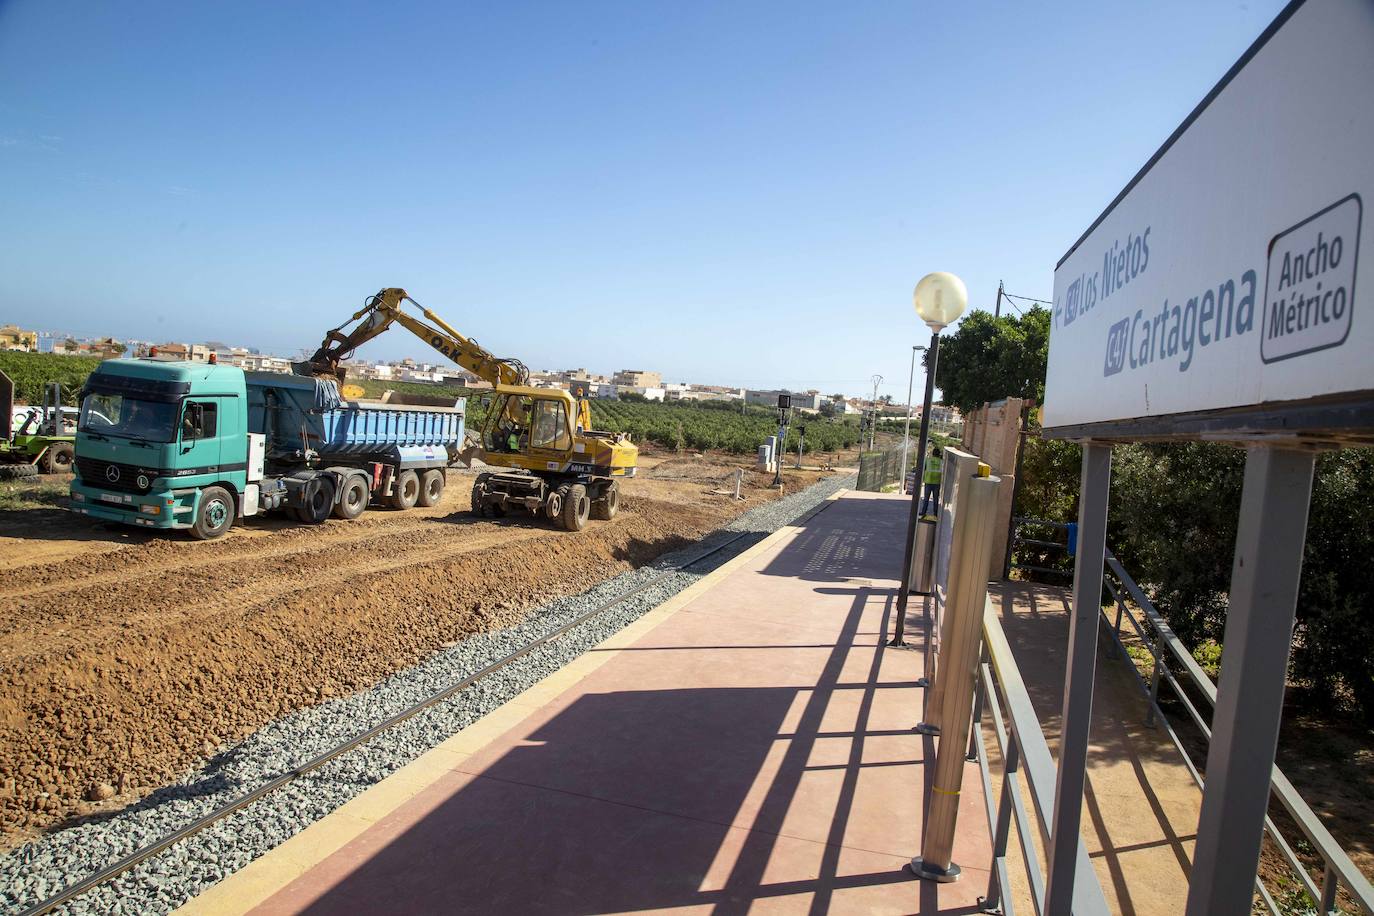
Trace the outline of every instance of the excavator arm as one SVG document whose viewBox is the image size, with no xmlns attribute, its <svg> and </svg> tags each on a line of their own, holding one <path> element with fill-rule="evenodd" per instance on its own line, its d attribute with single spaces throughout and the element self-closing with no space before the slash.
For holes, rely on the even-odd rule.
<svg viewBox="0 0 1374 916">
<path fill-rule="evenodd" d="M 403 288 L 385 288 L 369 298 L 363 307 L 340 326 L 329 331 L 315 354 L 301 367 L 305 374 L 344 380 L 346 370 L 339 364 L 351 356 L 357 347 L 383 333 L 394 323 L 398 323 L 457 364 L 492 384 L 523 385 L 528 384 L 528 370 L 518 359 L 498 358 L 454 329 L 440 317 L 407 295 Z M 407 300 L 420 309 L 429 324 L 402 310 L 402 304 Z"/>
</svg>

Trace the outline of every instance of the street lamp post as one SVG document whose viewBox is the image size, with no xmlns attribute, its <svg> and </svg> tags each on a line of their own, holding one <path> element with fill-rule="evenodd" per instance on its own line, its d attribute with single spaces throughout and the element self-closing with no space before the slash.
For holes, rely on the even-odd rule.
<svg viewBox="0 0 1374 916">
<path fill-rule="evenodd" d="M 872 408 L 873 410 L 870 427 L 870 452 L 874 450 L 875 446 L 875 441 L 876 427 L 878 416 L 878 410 L 877 393 L 878 387 L 883 380 L 883 376 L 875 373 L 872 377 L 873 387 Z"/>
<path fill-rule="evenodd" d="M 927 372 L 922 414 L 918 437 L 917 464 L 924 466 L 929 430 L 929 420 L 937 367 L 940 332 L 959 318 L 967 304 L 967 291 L 962 279 L 950 273 L 934 272 L 923 277 L 915 287 L 913 298 L 916 314 L 933 331 L 927 363 Z M 911 495 L 908 527 L 894 632 L 890 646 L 904 646 L 904 628 L 911 582 L 911 573 L 916 527 L 918 522 L 921 490 L 918 474 L 918 484 Z"/>
<path fill-rule="evenodd" d="M 911 363 L 909 375 L 908 395 L 906 401 L 908 407 L 904 427 L 901 471 L 904 483 L 908 467 L 907 463 L 909 447 L 909 430 L 912 413 L 912 398 L 914 378 L 914 365 L 917 351 L 925 350 L 929 348 L 914 344 L 912 348 Z"/>
</svg>

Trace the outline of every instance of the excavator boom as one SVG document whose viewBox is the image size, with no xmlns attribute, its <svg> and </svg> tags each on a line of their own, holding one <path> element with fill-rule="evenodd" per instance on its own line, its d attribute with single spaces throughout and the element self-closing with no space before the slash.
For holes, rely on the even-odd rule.
<svg viewBox="0 0 1374 916">
<path fill-rule="evenodd" d="M 441 318 L 409 296 L 403 288 L 384 288 L 368 299 L 364 306 L 342 325 L 327 332 L 324 340 L 313 356 L 305 364 L 306 374 L 344 380 L 347 371 L 340 365 L 361 345 L 385 332 L 394 323 L 399 323 L 451 360 L 491 384 L 523 385 L 528 383 L 528 370 L 518 359 L 498 358 L 454 329 Z M 431 324 L 427 324 L 402 310 L 401 305 L 407 301 L 413 303 Z M 350 332 L 343 329 L 357 322 Z"/>
</svg>

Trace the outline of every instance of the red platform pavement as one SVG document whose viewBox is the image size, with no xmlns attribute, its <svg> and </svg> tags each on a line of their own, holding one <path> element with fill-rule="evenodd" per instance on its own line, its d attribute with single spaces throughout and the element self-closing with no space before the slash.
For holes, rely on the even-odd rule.
<svg viewBox="0 0 1374 916">
<path fill-rule="evenodd" d="M 808 520 L 769 538 L 627 634 L 595 651 L 588 667 L 508 705 L 498 733 L 430 754 L 425 776 L 401 773 L 373 789 L 372 812 L 331 828 L 330 819 L 351 817 L 342 809 L 186 906 L 187 912 L 332 913 L 542 913 L 705 912 L 972 913 L 986 888 L 990 848 L 975 764 L 966 769 L 955 860 L 965 871 L 959 882 L 941 885 L 915 879 L 904 866 L 920 851 L 923 791 L 935 748 L 911 730 L 920 715 L 921 652 L 888 649 L 907 503 L 874 494 L 845 494 Z M 919 622 L 907 629 L 919 644 Z"/>
</svg>

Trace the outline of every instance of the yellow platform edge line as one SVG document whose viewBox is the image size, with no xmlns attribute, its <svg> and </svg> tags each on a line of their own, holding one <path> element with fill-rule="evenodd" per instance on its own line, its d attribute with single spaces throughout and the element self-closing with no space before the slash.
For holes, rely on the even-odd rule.
<svg viewBox="0 0 1374 916">
<path fill-rule="evenodd" d="M 797 537 L 808 520 L 849 491 L 841 488 L 810 512 L 769 535 L 614 634 L 595 647 L 404 766 L 215 885 L 209 887 L 174 911 L 179 916 L 225 916 L 245 913 L 265 901 L 446 774 L 471 755 L 510 730 L 584 678 L 735 571 L 764 553 L 781 549 Z"/>
</svg>

